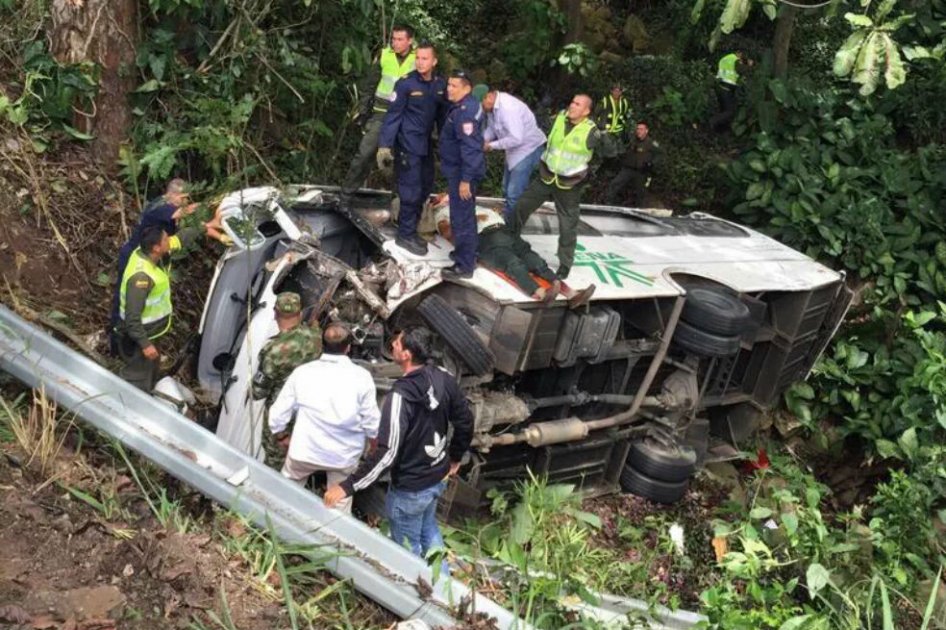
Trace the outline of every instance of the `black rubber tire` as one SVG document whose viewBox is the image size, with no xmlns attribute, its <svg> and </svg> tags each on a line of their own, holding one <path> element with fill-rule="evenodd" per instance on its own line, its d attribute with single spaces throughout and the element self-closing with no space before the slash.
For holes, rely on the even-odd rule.
<svg viewBox="0 0 946 630">
<path fill-rule="evenodd" d="M 626 464 L 656 481 L 677 482 L 687 480 L 695 471 L 697 458 L 696 451 L 686 446 L 679 446 L 675 449 L 669 449 L 652 440 L 646 439 L 632 442 Z"/>
<path fill-rule="evenodd" d="M 681 315 L 682 320 L 703 331 L 723 336 L 741 336 L 744 331 L 751 326 L 751 315 L 747 305 L 742 302 L 738 297 L 724 291 L 697 287 L 688 290 Z"/>
<path fill-rule="evenodd" d="M 736 354 L 740 348 L 740 336 L 724 336 L 704 331 L 682 320 L 677 323 L 671 342 L 682 349 L 700 356 L 711 357 L 724 357 Z"/>
<path fill-rule="evenodd" d="M 679 501 L 685 494 L 688 487 L 688 480 L 676 482 L 669 482 L 656 480 L 649 477 L 629 466 L 625 466 L 620 475 L 620 485 L 624 491 L 658 503 L 670 504 Z"/>
<path fill-rule="evenodd" d="M 438 295 L 430 295 L 422 300 L 417 307 L 417 311 L 430 328 L 434 330 L 473 374 L 479 376 L 487 374 L 493 370 L 495 360 L 493 354 L 483 343 L 460 313 Z"/>
</svg>

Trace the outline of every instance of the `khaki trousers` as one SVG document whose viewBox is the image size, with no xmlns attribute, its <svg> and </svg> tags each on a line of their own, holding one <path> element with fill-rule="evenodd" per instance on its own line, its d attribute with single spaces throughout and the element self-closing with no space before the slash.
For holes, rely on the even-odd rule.
<svg viewBox="0 0 946 630">
<path fill-rule="evenodd" d="M 323 471 L 327 473 L 327 487 L 338 485 L 348 477 L 355 470 L 356 464 L 346 468 L 331 468 L 307 462 L 295 460 L 287 455 L 281 473 L 287 478 L 301 485 L 305 484 L 310 475 L 316 472 Z M 352 497 L 348 496 L 337 504 L 336 509 L 347 514 L 351 514 Z"/>
</svg>

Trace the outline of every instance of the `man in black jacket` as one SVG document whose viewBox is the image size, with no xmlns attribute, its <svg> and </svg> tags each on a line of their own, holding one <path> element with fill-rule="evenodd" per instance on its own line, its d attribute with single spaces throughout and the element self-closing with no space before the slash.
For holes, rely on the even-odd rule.
<svg viewBox="0 0 946 630">
<path fill-rule="evenodd" d="M 454 377 L 447 371 L 427 363 L 430 358 L 430 332 L 420 327 L 404 330 L 392 342 L 393 359 L 405 373 L 395 383 L 383 405 L 376 448 L 349 477 L 338 485 L 328 488 L 324 496 L 325 506 L 332 508 L 341 500 L 373 484 L 390 468 L 391 478 L 386 504 L 392 539 L 399 543 L 406 543 L 417 556 L 425 557 L 431 549 L 443 548 L 443 540 L 435 517 L 437 501 L 445 486 L 446 479 L 456 473 L 472 440 L 473 418 L 467 402 Z M 453 426 L 453 435 L 448 445 L 448 423 Z"/>
</svg>

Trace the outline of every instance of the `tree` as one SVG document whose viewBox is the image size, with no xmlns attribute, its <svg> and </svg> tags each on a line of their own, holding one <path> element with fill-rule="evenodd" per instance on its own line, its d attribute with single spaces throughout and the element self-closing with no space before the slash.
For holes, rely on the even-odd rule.
<svg viewBox="0 0 946 630">
<path fill-rule="evenodd" d="M 136 75 L 134 67 L 137 38 L 137 0 L 52 0 L 49 8 L 51 21 L 51 52 L 59 62 L 66 64 L 92 62 L 99 68 L 99 90 L 91 112 L 76 111 L 76 129 L 94 135 L 92 146 L 94 157 L 106 167 L 112 166 L 119 154 L 120 145 L 126 140 L 133 117 L 127 95 L 135 88 Z"/>
<path fill-rule="evenodd" d="M 931 49 L 913 43 L 902 47 L 894 37 L 896 32 L 914 21 L 916 13 L 892 14 L 898 0 L 882 0 L 874 5 L 872 0 L 859 0 L 856 4 L 859 13 L 849 12 L 843 15 L 855 30 L 837 52 L 833 70 L 838 77 L 850 77 L 853 82 L 861 85 L 860 91 L 863 96 L 874 93 L 882 78 L 888 89 L 895 89 L 906 80 L 907 68 L 903 61 L 903 55 L 908 61 L 931 58 L 942 59 L 946 50 L 946 38 Z M 832 12 L 846 0 L 727 0 L 709 42 L 710 50 L 714 49 L 721 35 L 730 33 L 744 25 L 753 7 L 759 5 L 768 18 L 777 22 L 773 40 L 773 71 L 776 77 L 784 77 L 788 67 L 788 57 L 795 20 L 801 9 L 818 9 L 830 7 Z M 690 17 L 694 23 L 700 19 L 706 0 L 696 0 Z M 931 4 L 922 6 L 928 12 L 942 12 L 942 0 L 931 0 Z M 908 3 L 908 10 L 917 10 L 916 0 Z"/>
</svg>

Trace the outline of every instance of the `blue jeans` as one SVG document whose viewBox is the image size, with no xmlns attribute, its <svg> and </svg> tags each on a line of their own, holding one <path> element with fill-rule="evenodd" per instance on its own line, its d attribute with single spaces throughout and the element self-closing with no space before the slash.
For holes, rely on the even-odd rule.
<svg viewBox="0 0 946 630">
<path fill-rule="evenodd" d="M 507 168 L 504 170 L 503 191 L 505 202 L 504 212 L 507 224 L 512 224 L 513 210 L 518 199 L 529 183 L 543 153 L 545 146 L 541 145 L 514 166 L 511 170 Z"/>
<path fill-rule="evenodd" d="M 444 544 L 436 518 L 437 500 L 446 487 L 446 482 L 440 482 L 429 488 L 417 491 L 398 490 L 392 487 L 388 491 L 386 499 L 386 510 L 390 525 L 390 536 L 398 543 L 409 547 L 414 554 L 424 558 L 431 549 L 443 549 Z M 442 575 L 448 575 L 446 560 L 442 564 Z"/>
</svg>

